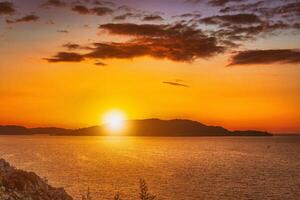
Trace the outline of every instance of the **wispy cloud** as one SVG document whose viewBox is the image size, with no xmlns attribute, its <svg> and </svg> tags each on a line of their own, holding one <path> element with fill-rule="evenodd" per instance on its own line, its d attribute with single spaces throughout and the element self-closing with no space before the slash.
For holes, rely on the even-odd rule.
<svg viewBox="0 0 300 200">
<path fill-rule="evenodd" d="M 190 87 L 189 85 L 177 82 L 171 81 L 165 81 L 161 83 L 173 86 L 182 87 L 187 87 L 185 88 Z"/>
<path fill-rule="evenodd" d="M 15 23 L 30 22 L 34 22 L 39 20 L 39 16 L 38 16 L 31 14 L 29 15 L 27 15 L 18 19 L 12 20 L 6 20 L 7 23 Z"/>
<path fill-rule="evenodd" d="M 143 21 L 161 21 L 164 19 L 159 15 L 155 15 L 151 14 L 153 15 L 146 15 L 143 17 Z"/>
</svg>

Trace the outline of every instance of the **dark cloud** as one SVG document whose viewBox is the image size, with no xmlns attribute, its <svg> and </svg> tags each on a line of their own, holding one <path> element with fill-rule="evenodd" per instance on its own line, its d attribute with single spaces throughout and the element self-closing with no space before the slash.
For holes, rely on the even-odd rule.
<svg viewBox="0 0 300 200">
<path fill-rule="evenodd" d="M 219 10 L 223 13 L 234 12 L 247 12 L 259 14 L 260 16 L 264 17 L 269 20 L 279 20 L 283 21 L 286 20 L 286 22 L 292 22 L 290 21 L 296 22 L 300 20 L 300 2 L 297 0 L 273 0 L 271 5 L 271 1 L 267 1 L 261 0 L 260 1 L 252 2 L 246 2 L 243 4 L 236 4 L 228 6 Z"/>
<path fill-rule="evenodd" d="M 102 62 L 97 62 L 95 63 L 93 64 L 95 65 L 100 66 L 104 66 L 108 65 Z"/>
<path fill-rule="evenodd" d="M 51 6 L 56 7 L 62 7 L 66 6 L 66 3 L 64 1 L 58 0 L 48 0 L 47 2 L 42 5 L 42 6 L 47 7 Z"/>
<path fill-rule="evenodd" d="M 210 5 L 215 6 L 223 6 L 230 2 L 242 2 L 246 0 L 210 0 L 209 3 Z"/>
<path fill-rule="evenodd" d="M 245 41 L 255 40 L 259 37 L 263 37 L 273 34 L 290 33 L 295 35 L 295 29 L 299 30 L 300 2 L 292 0 L 275 0 L 276 4 L 269 1 L 261 0 L 187 0 L 184 1 L 195 3 L 203 3 L 205 7 L 209 7 L 213 10 L 213 16 L 208 16 L 204 13 L 200 13 L 196 11 L 175 16 L 177 21 L 173 24 L 158 24 L 154 22 L 163 20 L 162 13 L 154 12 L 155 13 L 146 12 L 126 6 L 115 7 L 111 7 L 103 1 L 83 0 L 73 2 L 68 8 L 78 13 L 86 15 L 91 14 L 100 16 L 115 13 L 113 20 L 125 20 L 134 18 L 140 22 L 132 23 L 110 23 L 99 25 L 102 34 L 104 30 L 110 34 L 128 36 L 126 42 L 101 42 L 84 46 L 74 43 L 69 43 L 62 46 L 66 49 L 56 55 L 52 58 L 46 59 L 50 62 L 79 62 L 85 59 L 90 59 L 94 61 L 113 58 L 122 59 L 128 59 L 143 56 L 148 56 L 161 59 L 167 59 L 180 62 L 190 62 L 200 58 L 209 58 L 213 56 L 224 52 L 228 49 L 235 50 L 243 45 Z M 85 50 L 85 53 L 75 53 L 78 59 L 68 59 L 69 51 L 75 51 L 77 50 Z M 240 60 L 238 56 L 242 56 L 244 52 L 239 52 L 232 57 L 232 65 L 239 62 L 233 62 Z M 142 21 L 154 21 L 153 24 L 147 23 L 143 24 Z M 206 29 L 199 29 L 205 26 L 207 24 Z M 62 2 L 60 1 L 51 1 L 54 2 Z"/>
<path fill-rule="evenodd" d="M 169 81 L 165 81 L 161 83 L 166 84 L 173 86 L 182 87 L 189 87 L 189 85 L 184 84 L 176 82 Z"/>
<path fill-rule="evenodd" d="M 200 18 L 202 15 L 199 13 L 185 13 L 183 14 L 174 16 L 174 17 L 185 18 Z"/>
<path fill-rule="evenodd" d="M 119 24 L 107 23 L 109 24 L 100 25 L 99 28 L 109 31 L 110 33 L 124 35 L 143 36 L 149 36 L 147 37 L 156 36 L 162 36 L 168 34 L 172 32 L 172 30 L 168 28 L 170 26 L 166 25 L 160 25 L 148 24 L 144 24 L 138 25 L 140 24 L 126 23 L 117 23 Z"/>
<path fill-rule="evenodd" d="M 39 18 L 39 17 L 35 15 L 31 14 L 32 15 L 27 15 L 21 18 L 13 20 L 6 20 L 7 23 L 14 23 L 29 22 L 34 22 L 40 19 Z"/>
<path fill-rule="evenodd" d="M 185 2 L 192 3 L 207 3 L 212 6 L 224 6 L 228 3 L 233 2 L 242 2 L 246 0 L 185 0 Z"/>
<path fill-rule="evenodd" d="M 156 58 L 174 60 L 172 61 L 190 62 L 199 58 L 208 58 L 225 51 L 225 47 L 219 45 L 216 38 L 207 36 L 200 30 L 181 24 L 170 25 L 136 24 L 105 24 L 100 26 L 100 28 L 108 31 L 112 34 L 118 34 L 132 36 L 136 36 L 131 40 L 126 42 L 120 43 L 113 42 L 109 43 L 94 43 L 93 46 L 89 47 L 90 52 L 81 55 L 81 58 L 96 59 L 121 58 L 125 59 L 143 56 L 150 56 Z M 60 55 L 66 56 L 63 54 L 59 54 L 52 58 L 47 61 L 80 61 L 84 59 L 74 60 L 64 60 L 65 57 L 61 57 Z"/>
<path fill-rule="evenodd" d="M 2 2 L 0 2 L 0 15 L 12 14 L 16 12 L 15 11 L 14 4 L 12 2 L 4 1 Z"/>
<path fill-rule="evenodd" d="M 207 2 L 204 0 L 185 0 L 185 2 L 190 3 L 196 3 L 194 4 L 198 3 Z"/>
<path fill-rule="evenodd" d="M 161 16 L 157 15 L 146 15 L 145 17 L 144 15 L 143 21 L 162 21 L 163 19 Z"/>
<path fill-rule="evenodd" d="M 57 30 L 58 33 L 62 33 L 66 34 L 70 32 L 67 30 Z"/>
<path fill-rule="evenodd" d="M 105 5 L 113 7 L 115 6 L 115 3 L 111 1 L 96 0 L 94 0 L 93 3 L 93 4 L 98 5 Z"/>
<path fill-rule="evenodd" d="M 219 15 L 203 18 L 200 21 L 206 24 L 219 25 L 227 26 L 233 24 L 249 24 L 260 23 L 262 22 L 258 16 L 254 14 L 242 13 L 241 14 L 225 15 Z"/>
<path fill-rule="evenodd" d="M 113 10 L 107 7 L 96 7 L 89 10 L 91 11 L 89 12 L 94 13 L 99 16 L 103 16 L 104 15 L 113 13 Z"/>
<path fill-rule="evenodd" d="M 73 11 L 83 15 L 90 14 L 94 14 L 99 16 L 103 16 L 104 15 L 113 13 L 113 10 L 111 8 L 105 7 L 98 7 L 90 8 L 90 9 L 87 7 L 83 5 L 75 5 L 71 8 L 72 10 Z"/>
<path fill-rule="evenodd" d="M 236 65 L 245 65 L 262 64 L 266 64 L 279 63 L 286 64 L 290 63 L 290 64 L 294 63 L 300 64 L 300 50 L 288 49 L 273 49 L 269 50 L 253 50 L 239 51 L 234 54 L 231 59 L 231 64 L 230 62 L 229 66 Z"/>
<path fill-rule="evenodd" d="M 76 5 L 72 7 L 72 11 L 76 12 L 80 14 L 84 14 L 82 15 L 86 14 L 90 14 L 90 10 L 85 6 L 81 5 Z"/>
<path fill-rule="evenodd" d="M 67 48 L 69 50 L 74 50 L 81 49 L 81 46 L 77 44 L 73 43 L 69 43 L 62 45 L 62 47 Z"/>
<path fill-rule="evenodd" d="M 259 35 L 264 35 L 272 33 L 275 31 L 280 30 L 285 30 L 290 28 L 290 25 L 280 22 L 271 24 L 267 23 L 263 23 L 258 25 L 242 26 L 232 25 L 222 29 L 219 29 L 213 32 L 214 33 L 212 34 L 220 39 L 225 39 L 233 41 L 231 42 L 238 41 L 243 41 L 247 40 L 254 39 Z"/>
<path fill-rule="evenodd" d="M 259 12 L 265 9 L 265 8 L 261 7 L 263 6 L 265 2 L 263 1 L 258 1 L 258 2 L 242 4 L 238 4 L 225 7 L 221 8 L 220 11 L 221 13 L 236 12 Z"/>
<path fill-rule="evenodd" d="M 84 60 L 84 57 L 81 55 L 77 53 L 69 52 L 61 52 L 57 53 L 53 58 L 48 58 L 44 59 L 51 63 L 62 62 L 79 62 Z"/>
<path fill-rule="evenodd" d="M 127 12 L 127 13 L 120 15 L 114 17 L 114 20 L 125 20 L 131 17 L 135 17 L 136 15 L 130 12 Z"/>
</svg>

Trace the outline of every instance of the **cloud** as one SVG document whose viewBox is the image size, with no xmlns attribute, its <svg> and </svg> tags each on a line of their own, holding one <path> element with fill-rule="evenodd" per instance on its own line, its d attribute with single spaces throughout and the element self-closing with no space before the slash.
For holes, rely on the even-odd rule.
<svg viewBox="0 0 300 200">
<path fill-rule="evenodd" d="M 253 50 L 239 51 L 234 54 L 231 59 L 231 64 L 230 62 L 229 66 L 238 65 L 243 65 L 264 64 L 270 64 L 274 63 L 289 64 L 300 64 L 300 50 L 296 49 L 272 49 L 270 50 Z"/>
<path fill-rule="evenodd" d="M 58 33 L 62 33 L 66 34 L 70 32 L 67 30 L 57 30 Z"/>
<path fill-rule="evenodd" d="M 173 17 L 186 18 L 200 18 L 202 15 L 199 13 L 182 13 L 184 14 L 176 15 Z"/>
<path fill-rule="evenodd" d="M 79 62 L 84 60 L 84 57 L 81 55 L 77 53 L 69 52 L 61 52 L 57 53 L 53 58 L 48 58 L 44 59 L 51 63 L 62 62 Z"/>
<path fill-rule="evenodd" d="M 228 3 L 233 2 L 241 2 L 245 0 L 185 0 L 185 2 L 190 3 L 207 3 L 212 6 L 224 6 Z"/>
<path fill-rule="evenodd" d="M 191 87 L 188 85 L 176 82 L 169 81 L 165 81 L 161 83 L 166 84 L 173 86 L 182 87 Z"/>
<path fill-rule="evenodd" d="M 110 8 L 106 7 L 102 7 L 98 6 L 100 7 L 89 8 L 83 5 L 76 5 L 72 7 L 71 10 L 78 13 L 83 15 L 90 14 L 94 14 L 99 16 L 103 16 L 104 15 L 113 13 L 113 10 Z"/>
<path fill-rule="evenodd" d="M 81 46 L 78 44 L 72 43 L 69 43 L 62 45 L 62 47 L 67 48 L 69 50 L 74 50 L 81 49 Z"/>
<path fill-rule="evenodd" d="M 263 8 L 263 6 L 265 2 L 263 1 L 258 1 L 258 2 L 242 4 L 238 4 L 225 7 L 224 7 L 221 9 L 220 10 L 221 13 L 236 12 L 259 12 L 263 10 L 265 10 L 265 8 Z"/>
<path fill-rule="evenodd" d="M 112 34 L 118 34 L 131 36 L 135 39 L 120 43 L 116 42 L 104 43 L 95 43 L 87 49 L 91 51 L 82 55 L 82 58 L 91 59 L 102 59 L 117 58 L 128 59 L 143 56 L 149 56 L 161 59 L 167 59 L 180 62 L 190 62 L 199 58 L 208 58 L 223 52 L 225 51 L 225 47 L 219 45 L 216 38 L 205 35 L 201 30 L 181 24 L 170 25 L 136 24 L 105 24 L 100 26 L 101 29 L 109 31 Z M 72 60 L 64 60 L 65 57 L 61 58 L 62 54 L 58 54 L 52 59 L 47 59 L 50 61 L 81 61 L 84 59 Z"/>
<path fill-rule="evenodd" d="M 31 14 L 29 15 L 27 15 L 21 18 L 13 20 L 6 20 L 7 23 L 15 23 L 30 22 L 34 22 L 39 20 L 39 17 L 35 15 Z"/>
<path fill-rule="evenodd" d="M 103 29 L 108 31 L 113 34 L 127 35 L 136 36 L 152 37 L 156 36 L 160 37 L 168 34 L 172 32 L 168 25 L 162 25 L 148 24 L 144 24 L 124 23 L 118 23 L 112 24 L 114 23 L 107 23 L 109 24 L 104 24 L 99 26 L 100 29 Z"/>
<path fill-rule="evenodd" d="M 113 13 L 113 10 L 107 7 L 94 7 L 96 8 L 92 8 L 90 11 L 93 13 L 94 13 L 99 16 L 103 16 L 104 15 Z"/>
<path fill-rule="evenodd" d="M 4 15 L 16 13 L 15 12 L 14 4 L 12 2 L 4 1 L 2 2 L 0 2 L 0 15 Z"/>
<path fill-rule="evenodd" d="M 260 23 L 262 22 L 258 16 L 254 14 L 242 13 L 241 14 L 225 15 L 219 15 L 203 18 L 202 17 L 201 22 L 206 23 L 204 24 L 219 25 L 227 26 L 231 24 L 249 24 Z"/>
<path fill-rule="evenodd" d="M 298 1 L 297 1 L 289 3 L 280 5 L 276 7 L 274 7 L 267 9 L 263 10 L 265 14 L 270 15 L 268 16 L 275 15 L 279 15 L 285 18 L 295 18 L 299 20 L 300 18 L 300 2 Z"/>
<path fill-rule="evenodd" d="M 282 22 L 272 23 L 274 24 L 265 23 L 257 25 L 243 26 L 232 25 L 223 29 L 219 29 L 213 32 L 213 36 L 214 35 L 220 39 L 222 38 L 228 40 L 232 42 L 239 41 L 243 41 L 251 39 L 255 39 L 258 35 L 263 34 L 267 34 L 272 33 L 277 30 L 286 30 L 290 28 L 290 25 L 286 24 Z"/>
<path fill-rule="evenodd" d="M 81 5 L 77 5 L 73 6 L 71 10 L 78 13 L 83 15 L 88 14 L 90 14 L 90 10 L 85 6 Z"/>
<path fill-rule="evenodd" d="M 120 15 L 114 17 L 114 20 L 125 20 L 131 17 L 135 17 L 136 15 L 130 12 L 127 12 L 127 13 Z"/>
<path fill-rule="evenodd" d="M 300 2 L 296 0 L 287 0 L 283 1 L 277 0 L 279 1 L 274 1 L 274 4 L 270 4 L 270 1 L 258 0 L 259 1 L 248 2 L 241 4 L 235 4 L 225 7 L 221 9 L 220 10 L 221 13 L 237 12 L 244 13 L 255 13 L 267 19 L 268 20 L 283 21 L 287 23 L 294 22 L 296 22 L 300 20 Z"/>
<path fill-rule="evenodd" d="M 162 21 L 163 19 L 161 16 L 157 15 L 146 15 L 145 17 L 144 15 L 143 21 Z"/>
<path fill-rule="evenodd" d="M 210 5 L 215 6 L 223 6 L 230 2 L 241 2 L 245 0 L 210 0 L 209 3 Z"/>
<path fill-rule="evenodd" d="M 101 0 L 94 0 L 93 3 L 95 5 L 105 5 L 114 7 L 115 5 L 115 3 L 111 1 Z"/>
<path fill-rule="evenodd" d="M 58 0 L 49 0 L 41 6 L 46 7 L 52 6 L 55 7 L 62 7 L 66 6 L 66 3 L 64 1 Z"/>
<path fill-rule="evenodd" d="M 104 66 L 108 65 L 102 62 L 97 62 L 95 63 L 93 64 L 95 65 L 100 66 Z"/>
</svg>

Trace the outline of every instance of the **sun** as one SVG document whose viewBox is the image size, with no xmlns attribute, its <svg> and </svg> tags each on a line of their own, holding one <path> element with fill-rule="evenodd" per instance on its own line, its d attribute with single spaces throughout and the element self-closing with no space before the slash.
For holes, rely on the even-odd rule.
<svg viewBox="0 0 300 200">
<path fill-rule="evenodd" d="M 111 110 L 107 112 L 103 115 L 103 117 L 102 122 L 108 131 L 114 134 L 119 133 L 124 130 L 125 122 L 126 118 L 125 113 L 119 110 Z"/>
</svg>

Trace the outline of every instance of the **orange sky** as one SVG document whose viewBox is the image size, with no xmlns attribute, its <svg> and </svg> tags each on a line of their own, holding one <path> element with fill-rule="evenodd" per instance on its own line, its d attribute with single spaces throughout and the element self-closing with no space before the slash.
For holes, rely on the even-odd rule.
<svg viewBox="0 0 300 200">
<path fill-rule="evenodd" d="M 79 15 L 69 12 L 64 18 L 65 8 L 46 8 L 38 22 L 7 24 L 4 19 L 9 18 L 16 18 L 23 13 L 34 11 L 38 15 L 38 10 L 32 5 L 26 6 L 19 4 L 17 14 L 7 15 L 0 24 L 1 33 L 0 42 L 0 124 L 17 124 L 29 126 L 46 126 L 79 127 L 101 124 L 101 116 L 109 110 L 117 108 L 124 111 L 129 119 L 154 118 L 170 119 L 175 118 L 184 118 L 196 120 L 209 125 L 220 125 L 230 129 L 257 129 L 280 133 L 300 132 L 300 62 L 285 64 L 281 62 L 247 64 L 227 66 L 234 51 L 249 49 L 298 49 L 300 44 L 298 34 L 291 34 L 288 38 L 285 34 L 260 37 L 250 41 L 244 41 L 243 46 L 210 57 L 193 59 L 192 61 L 178 61 L 166 58 L 155 58 L 150 55 L 144 55 L 131 58 L 109 58 L 99 59 L 107 65 L 103 66 L 94 65 L 96 59 L 88 58 L 80 62 L 63 62 L 51 63 L 43 58 L 49 58 L 62 50 L 61 45 L 70 42 L 74 42 L 85 45 L 92 41 L 108 41 L 121 42 L 129 40 L 129 36 L 111 34 L 98 30 L 98 25 L 105 22 L 111 22 L 110 15 L 100 19 L 94 16 Z M 173 14 L 183 13 L 192 9 L 190 5 L 186 5 L 186 10 L 181 10 L 177 4 L 172 10 Z M 67 34 L 57 32 L 56 30 L 68 28 Z M 157 7 L 146 4 L 142 9 L 152 9 Z M 49 19 L 55 21 L 54 25 L 45 24 Z M 51 13 L 49 9 L 57 10 L 57 16 Z M 162 82 L 171 82 L 179 85 L 171 85 Z M 89 24 L 90 28 L 83 28 L 84 24 Z M 87 52 L 87 48 L 78 52 Z M 172 23 L 168 21 L 158 23 Z M 161 11 L 158 7 L 155 11 Z"/>
</svg>

